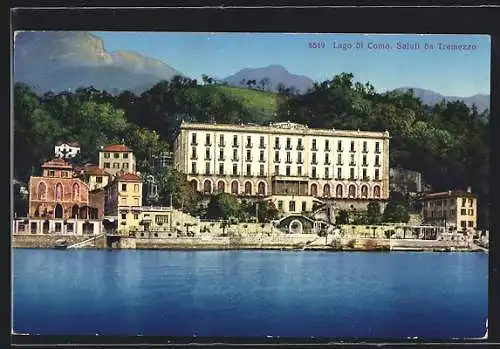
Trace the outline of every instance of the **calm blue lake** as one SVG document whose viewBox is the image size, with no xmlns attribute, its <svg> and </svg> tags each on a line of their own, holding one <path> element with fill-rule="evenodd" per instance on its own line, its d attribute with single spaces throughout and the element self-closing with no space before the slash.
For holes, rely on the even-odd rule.
<svg viewBox="0 0 500 349">
<path fill-rule="evenodd" d="M 423 253 L 413 252 L 371 253 L 351 253 L 259 251 L 130 251 L 13 249 L 13 327 L 16 332 L 58 335 L 67 334 L 110 335 L 219 336 L 343 337 L 406 338 L 446 339 L 484 336 L 488 302 L 488 256 L 482 253 Z"/>
</svg>

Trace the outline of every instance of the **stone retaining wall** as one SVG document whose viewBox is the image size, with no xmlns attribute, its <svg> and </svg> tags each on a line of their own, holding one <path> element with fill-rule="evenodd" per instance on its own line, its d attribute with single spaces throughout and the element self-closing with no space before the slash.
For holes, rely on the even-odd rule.
<svg viewBox="0 0 500 349">
<path fill-rule="evenodd" d="M 91 236 L 79 236 L 57 235 L 33 235 L 16 235 L 12 236 L 11 243 L 12 248 L 53 248 L 57 240 L 62 239 L 66 240 L 68 245 L 74 244 L 88 240 Z M 97 240 L 95 247 L 93 245 L 84 247 L 84 248 L 104 248 L 104 243 L 103 238 Z"/>
</svg>

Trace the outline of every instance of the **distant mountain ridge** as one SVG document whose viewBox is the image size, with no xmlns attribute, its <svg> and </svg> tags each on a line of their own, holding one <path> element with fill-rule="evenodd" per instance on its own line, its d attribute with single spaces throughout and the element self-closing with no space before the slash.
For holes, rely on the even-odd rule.
<svg viewBox="0 0 500 349">
<path fill-rule="evenodd" d="M 302 75 L 298 75 L 291 73 L 281 65 L 275 64 L 264 67 L 258 68 L 245 68 L 222 80 L 233 86 L 244 86 L 241 81 L 256 80 L 258 86 L 259 82 L 264 78 L 268 78 L 270 84 L 269 91 L 277 92 L 277 88 L 280 83 L 287 87 L 295 87 L 300 93 L 304 93 L 313 86 L 314 82 L 311 78 Z"/>
<path fill-rule="evenodd" d="M 448 96 L 441 95 L 441 94 L 434 91 L 420 88 L 406 87 L 402 87 L 394 90 L 395 91 L 405 92 L 412 89 L 415 96 L 421 99 L 423 103 L 431 106 L 440 103 L 443 99 L 446 101 L 454 101 L 458 100 L 464 102 L 468 107 L 472 107 L 473 103 L 477 106 L 479 113 L 487 109 L 490 109 L 490 95 L 484 94 L 477 94 L 468 97 Z"/>
<path fill-rule="evenodd" d="M 139 86 L 151 86 L 161 80 L 169 80 L 175 75 L 183 75 L 183 74 L 162 61 L 128 51 L 121 51 L 107 52 L 103 39 L 88 32 L 74 31 L 39 31 L 37 32 L 21 32 L 16 35 L 14 43 L 14 80 L 33 86 L 34 90 L 41 93 L 49 91 L 59 92 L 65 90 L 92 85 L 97 89 L 109 91 L 121 91 Z"/>
</svg>

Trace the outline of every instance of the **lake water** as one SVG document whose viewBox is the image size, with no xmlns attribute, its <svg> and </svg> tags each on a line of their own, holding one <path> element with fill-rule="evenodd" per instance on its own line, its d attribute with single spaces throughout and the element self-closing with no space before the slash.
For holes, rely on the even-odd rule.
<svg viewBox="0 0 500 349">
<path fill-rule="evenodd" d="M 488 255 L 481 253 L 446 253 L 394 252 L 388 253 L 249 251 L 126 251 L 13 249 L 13 326 L 15 332 L 60 335 L 96 335 L 229 336 L 257 337 L 262 336 L 300 337 L 399 338 L 416 337 L 428 339 L 479 337 L 484 336 L 488 299 Z"/>
</svg>

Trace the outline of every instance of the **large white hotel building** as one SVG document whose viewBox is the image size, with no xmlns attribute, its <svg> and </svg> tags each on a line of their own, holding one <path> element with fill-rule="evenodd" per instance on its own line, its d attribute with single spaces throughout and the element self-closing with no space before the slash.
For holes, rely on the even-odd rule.
<svg viewBox="0 0 500 349">
<path fill-rule="evenodd" d="M 330 202 L 342 209 L 365 209 L 369 200 L 380 200 L 382 207 L 389 194 L 389 132 L 354 131 L 329 129 L 311 129 L 305 126 L 288 122 L 270 124 L 269 126 L 192 123 L 183 122 L 180 127 L 180 131 L 174 143 L 174 165 L 176 169 L 186 174 L 189 181 L 195 189 L 205 194 L 220 192 L 232 193 L 241 197 L 254 198 L 264 197 L 272 200 L 280 211 L 290 213 L 298 213 L 312 210 L 314 202 Z"/>
</svg>

